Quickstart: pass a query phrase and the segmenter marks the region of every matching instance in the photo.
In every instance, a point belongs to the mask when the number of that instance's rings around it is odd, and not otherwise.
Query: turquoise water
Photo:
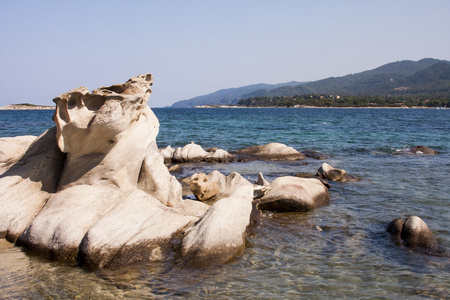
[[[219,267],[199,270],[178,269],[169,263],[144,263],[108,270],[89,272],[77,267],[47,261],[27,255],[4,241],[0,241],[0,297],[43,299],[56,298],[168,298],[299,299],[349,298],[368,299],[405,299],[450,298],[450,181],[448,177],[450,166],[450,110],[421,109],[172,109],[153,109],[161,124],[157,146],[182,146],[192,141],[205,147],[219,147],[230,151],[253,145],[275,142],[284,143],[300,151],[313,149],[328,155],[326,162],[364,179],[360,182],[332,183],[330,205],[305,213],[264,214],[260,226],[250,231],[245,252],[241,258]],[[252,182],[261,171],[270,181],[279,176],[291,175],[301,172],[315,173],[323,161],[308,159],[297,162],[255,162],[216,164],[186,164],[178,177],[190,176],[194,172],[209,172],[216,169],[226,174],[237,171]],[[446,254],[434,255],[393,245],[384,229],[391,219],[419,215],[427,224],[447,250]],[[11,136],[28,134],[38,135],[53,124],[51,120],[52,111],[0,111],[0,136]],[[392,155],[396,150],[423,144],[438,151],[437,156],[402,156]]]

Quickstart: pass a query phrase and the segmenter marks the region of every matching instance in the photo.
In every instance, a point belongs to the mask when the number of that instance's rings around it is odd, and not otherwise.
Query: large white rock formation
[[[169,173],[155,143],[160,124],[147,104],[151,92],[152,74],[145,74],[132,78],[123,84],[99,88],[90,93],[84,86],[55,97],[56,108],[53,120],[57,125],[39,137],[16,163],[0,176],[0,190],[4,191],[0,196],[0,234],[12,242],[29,250],[63,261],[77,261],[92,268],[130,263],[141,260],[164,260],[169,253],[174,240],[185,239],[183,248],[190,261],[201,260],[224,243],[222,236],[226,237],[227,251],[221,252],[219,261],[227,261],[242,250],[242,243],[231,243],[224,231],[231,230],[239,232],[241,238],[250,217],[249,209],[241,209],[239,202],[252,206],[246,197],[228,199],[240,212],[236,219],[231,213],[229,222],[235,224],[232,228],[212,229],[204,224],[215,224],[214,219],[221,216],[220,204],[214,208],[202,203],[189,200],[182,200],[181,185]],[[190,242],[195,232],[218,234],[214,239],[208,238],[207,242],[195,245],[194,252]]]

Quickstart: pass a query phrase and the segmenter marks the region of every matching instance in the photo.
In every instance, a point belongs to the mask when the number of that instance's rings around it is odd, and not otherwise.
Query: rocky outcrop
[[[257,146],[253,146],[239,150],[232,153],[237,155],[240,161],[253,160],[270,160],[274,161],[291,160],[298,160],[306,158],[304,155],[293,148],[280,143],[269,143],[269,144]]]
[[[198,162],[202,161],[207,162],[230,162],[236,160],[235,156],[222,149],[216,148],[212,148],[205,151],[201,146],[192,142],[182,147],[172,148],[170,145],[160,150],[161,155],[163,155],[165,164],[173,162],[177,163]]]
[[[422,248],[433,252],[439,250],[439,244],[437,240],[425,222],[420,218],[416,216],[412,216],[405,219],[396,219],[390,222],[386,230],[391,234],[392,239],[397,243],[411,248]]]
[[[419,145],[414,147],[398,150],[394,153],[392,154],[397,155],[436,155],[439,153],[438,152],[431,148],[425,146]]]
[[[301,178],[289,176],[276,178],[270,185],[270,188],[259,201],[257,205],[258,209],[266,211],[283,212],[297,212],[308,211],[324,205],[329,204],[330,196],[328,189],[320,180],[312,178]]]
[[[361,178],[348,174],[345,170],[341,169],[336,169],[330,165],[325,163],[323,163],[321,167],[318,170],[316,176],[318,176],[322,178],[327,180],[344,182],[349,181],[357,181],[361,180]]]
[[[0,195],[0,234],[26,249],[60,261],[78,262],[90,268],[121,265],[143,260],[162,260],[174,256],[173,249],[179,248],[182,260],[186,263],[195,262],[210,263],[209,258],[217,258],[213,263],[227,261],[242,252],[244,235],[251,214],[252,184],[244,185],[242,180],[233,188],[237,174],[227,177],[217,172],[212,175],[220,188],[218,202],[211,206],[197,201],[183,200],[181,186],[175,177],[171,176],[156,145],[159,123],[156,117],[147,105],[151,92],[152,74],[145,74],[132,78],[124,84],[99,88],[91,93],[83,87],[72,90],[55,98],[56,108],[53,118],[56,125],[37,139],[17,162],[0,176],[0,189],[5,192]],[[196,159],[200,149],[191,144],[179,155],[183,159]]]

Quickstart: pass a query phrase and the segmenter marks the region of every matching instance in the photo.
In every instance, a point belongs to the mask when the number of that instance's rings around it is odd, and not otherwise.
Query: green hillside
[[[193,107],[199,105],[231,105],[236,104],[241,99],[243,94],[251,93],[257,90],[261,90],[272,89],[283,86],[297,85],[301,82],[292,81],[292,82],[277,84],[257,84],[251,85],[235,88],[223,89],[210,94],[204,95],[189,99],[176,102],[170,107],[174,108]]]
[[[243,95],[241,99],[260,97],[288,96],[310,94],[319,94],[375,96],[437,95],[450,95],[449,91],[450,83],[450,62],[430,58],[417,61],[402,61],[387,64],[375,69],[355,74],[348,75],[340,77],[334,77],[312,82],[301,84],[294,86],[287,86],[269,90],[259,90]]]

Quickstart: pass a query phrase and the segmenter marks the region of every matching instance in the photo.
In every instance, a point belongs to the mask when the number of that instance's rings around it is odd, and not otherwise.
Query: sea
[[[393,109],[311,108],[153,108],[161,124],[157,142],[159,147],[181,147],[193,141],[204,148],[217,147],[230,151],[273,142],[283,143],[300,151],[315,150],[327,156],[326,160],[307,159],[299,161],[281,162],[254,161],[225,163],[195,163],[182,165],[182,172],[175,175],[180,179],[199,172],[208,173],[215,169],[227,175],[235,171],[254,183],[259,172],[268,180],[303,173],[315,173],[324,162],[361,178],[358,182],[331,182],[331,201],[329,205],[301,213],[263,213],[259,224],[248,230],[244,255],[230,262],[219,266],[196,269],[176,267],[171,261],[154,263],[146,262],[115,268],[90,271],[78,266],[49,261],[26,253],[4,240],[0,240],[0,299],[7,299],[219,299],[450,299],[450,109]],[[423,218],[440,243],[442,251],[435,254],[394,244],[386,231],[387,224],[395,218],[406,218],[413,215]],[[52,126],[52,111],[0,111],[0,137],[23,135],[39,135]],[[417,145],[428,146],[437,151],[438,155],[393,155],[398,151]]]

